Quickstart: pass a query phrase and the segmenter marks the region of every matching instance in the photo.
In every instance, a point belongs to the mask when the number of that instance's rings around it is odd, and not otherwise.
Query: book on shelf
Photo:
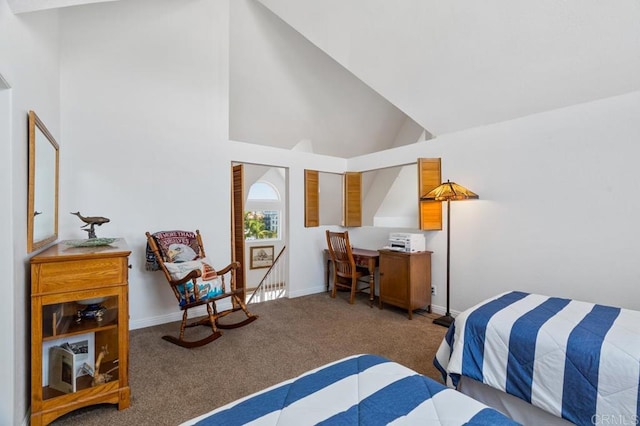
[[[66,341],[58,345],[50,346],[48,354],[48,386],[61,392],[68,393],[77,391],[76,383],[77,378],[83,375],[91,374],[94,362],[93,356],[94,352],[94,335],[91,333],[83,336],[76,336],[80,339],[73,341]]]

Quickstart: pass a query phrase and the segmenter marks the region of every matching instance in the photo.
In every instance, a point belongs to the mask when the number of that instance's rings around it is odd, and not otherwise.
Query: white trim
[[[129,328],[132,330],[154,326],[177,321],[181,321],[182,317],[182,311],[176,309],[176,311],[169,314],[130,321]],[[288,294],[287,298],[294,298],[317,294],[326,292],[326,287],[323,285],[305,289]],[[206,315],[206,308],[203,306],[190,310],[190,318]],[[440,315],[444,315],[446,312],[446,308],[438,305],[432,305],[431,308],[432,313]],[[460,314],[460,312],[451,310],[451,315],[455,317]],[[219,306],[218,309],[225,309],[225,306]]]
[[[288,297],[289,298],[295,298],[309,295],[321,293],[326,292],[326,289],[325,285],[321,285],[323,286],[319,286],[308,288],[293,292],[289,292]]]
[[[129,329],[132,330],[154,326],[182,320],[183,311],[179,310],[176,301],[176,311],[169,314],[152,317],[149,317],[138,320],[133,320],[129,322]],[[194,319],[200,316],[207,315],[206,308],[204,305],[189,310],[189,318]],[[231,308],[231,300],[229,299],[217,303],[216,308],[220,311]],[[178,326],[176,326],[176,334],[178,330]]]
[[[305,296],[315,294],[326,292],[326,288],[323,284],[321,287],[315,287],[309,288],[294,292],[289,294],[288,298],[293,298]],[[446,314],[446,308],[442,306],[436,305],[431,305],[431,312],[435,314],[442,315]],[[460,311],[451,310],[450,314],[454,317],[460,314]]]
[[[437,305],[431,305],[431,312],[440,315],[445,315],[446,313],[446,307],[441,306]],[[460,311],[451,310],[450,313],[452,317],[455,317],[460,314]]]
[[[176,310],[177,311],[170,314],[153,317],[149,317],[138,320],[130,320],[129,325],[129,329],[132,330],[155,326],[167,323],[176,321],[180,321],[182,317],[182,311]]]
[[[0,245],[0,250],[3,254],[0,264],[7,290],[5,296],[8,301],[12,302],[16,300],[17,289],[22,287],[16,283],[16,262],[13,208],[14,201],[13,178],[13,145],[12,140],[13,134],[12,123],[13,117],[12,92],[7,81],[0,74],[0,196],[3,200],[5,207],[0,214],[0,231],[4,237]],[[15,351],[9,350],[0,355],[0,363],[6,367],[0,375],[4,390],[0,392],[0,419],[11,422],[21,414],[16,412],[17,397],[15,393],[18,386],[16,372],[22,371],[18,364],[24,360],[17,360]],[[8,303],[0,314],[0,323],[10,325],[0,330],[0,347],[11,348],[19,347],[16,323],[15,303]]]
[[[3,76],[0,72],[0,89],[10,89],[11,87],[11,86]]]
[[[25,415],[25,416],[22,421],[21,426],[28,426],[30,425],[31,407],[32,406],[29,406]]]

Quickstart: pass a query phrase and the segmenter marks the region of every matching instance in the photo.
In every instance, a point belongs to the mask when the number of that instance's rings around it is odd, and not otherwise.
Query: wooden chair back
[[[171,288],[177,300],[181,300],[181,296],[184,299],[184,295],[180,293],[177,286],[185,282],[192,281],[199,277],[201,275],[197,271],[193,271],[178,283],[173,280],[165,264],[170,260],[168,255],[158,243],[154,236],[147,232],[147,242],[155,257],[158,265],[168,281],[171,285]],[[194,238],[197,245],[198,254],[198,258],[205,258],[206,255],[200,231],[196,229]],[[195,303],[199,304],[197,300]]]
[[[340,232],[332,232],[328,230],[326,232],[326,236],[329,253],[335,268],[336,274],[340,277],[351,279],[356,272],[356,264],[352,252],[352,248],[349,239],[348,231]]]

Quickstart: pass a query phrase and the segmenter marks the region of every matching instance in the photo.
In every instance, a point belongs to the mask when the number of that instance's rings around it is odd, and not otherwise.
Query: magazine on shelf
[[[48,362],[43,358],[43,369],[48,367],[48,373],[43,375],[43,379],[46,378],[48,383],[43,383],[43,385],[65,393],[76,392],[76,378],[90,373],[95,361],[95,338],[93,332],[81,335],[75,336],[73,342],[68,338],[51,341],[47,348],[43,348],[48,356]]]

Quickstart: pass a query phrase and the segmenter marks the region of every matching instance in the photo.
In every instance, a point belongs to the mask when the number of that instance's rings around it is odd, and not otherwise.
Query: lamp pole
[[[446,314],[436,319],[432,322],[442,326],[449,327],[453,321],[450,311],[450,203],[451,199],[447,198],[447,240],[446,263]]]
[[[450,199],[447,199],[447,250],[446,273],[446,294],[447,300],[445,317],[451,319],[450,308]]]

